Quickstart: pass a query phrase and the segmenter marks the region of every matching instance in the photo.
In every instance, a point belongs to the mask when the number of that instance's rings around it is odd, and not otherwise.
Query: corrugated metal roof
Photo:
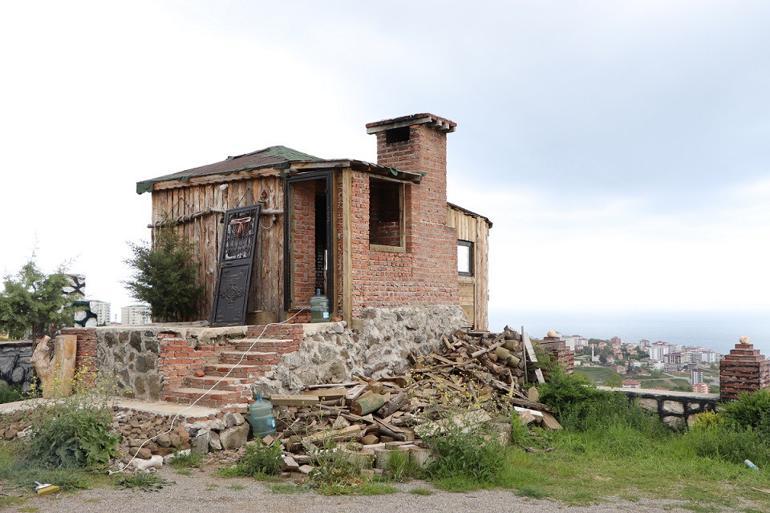
[[[240,171],[244,171],[296,162],[319,162],[324,160],[317,157],[283,146],[273,146],[258,151],[230,157],[222,161],[138,182],[135,188],[138,194],[151,191],[154,184],[165,181],[176,180],[184,181],[194,177],[199,177],[220,174],[226,174]]]

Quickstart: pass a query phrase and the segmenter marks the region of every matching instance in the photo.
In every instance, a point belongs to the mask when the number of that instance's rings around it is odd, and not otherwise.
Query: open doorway
[[[319,292],[329,298],[329,305],[333,304],[333,284],[331,206],[331,177],[329,173],[323,172],[290,177],[286,180],[286,197],[285,272],[285,302],[287,312],[309,307],[311,297]]]

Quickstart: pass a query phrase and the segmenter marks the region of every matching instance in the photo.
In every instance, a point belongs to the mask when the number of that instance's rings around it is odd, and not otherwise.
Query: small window
[[[408,141],[410,138],[410,127],[406,126],[406,127],[393,128],[386,131],[386,143],[389,144]]]
[[[473,242],[461,240],[457,240],[457,258],[458,274],[462,276],[473,276]]]
[[[382,179],[370,178],[369,211],[369,238],[370,244],[384,246],[403,247],[403,184]]]

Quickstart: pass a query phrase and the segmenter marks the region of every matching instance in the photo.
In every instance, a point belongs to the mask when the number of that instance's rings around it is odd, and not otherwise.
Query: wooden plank
[[[342,261],[343,273],[343,281],[342,285],[343,295],[343,319],[350,325],[352,318],[352,271],[353,273],[352,257],[352,171],[349,167],[342,170],[342,213],[343,225],[342,229],[343,249]]]
[[[526,349],[527,355],[530,362],[536,363],[538,362],[534,348],[530,339],[526,332],[522,334],[522,336],[524,345]]]
[[[305,394],[301,395],[274,395],[270,396],[270,402],[275,406],[310,406],[318,404],[320,398],[316,395],[310,395]]]

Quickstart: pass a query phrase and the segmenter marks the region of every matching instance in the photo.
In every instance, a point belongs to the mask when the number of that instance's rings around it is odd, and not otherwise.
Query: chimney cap
[[[457,126],[456,122],[447,119],[430,113],[419,113],[368,123],[366,126],[368,134],[372,134],[395,128],[398,128],[415,125],[426,124],[430,127],[444,133],[453,132]]]

